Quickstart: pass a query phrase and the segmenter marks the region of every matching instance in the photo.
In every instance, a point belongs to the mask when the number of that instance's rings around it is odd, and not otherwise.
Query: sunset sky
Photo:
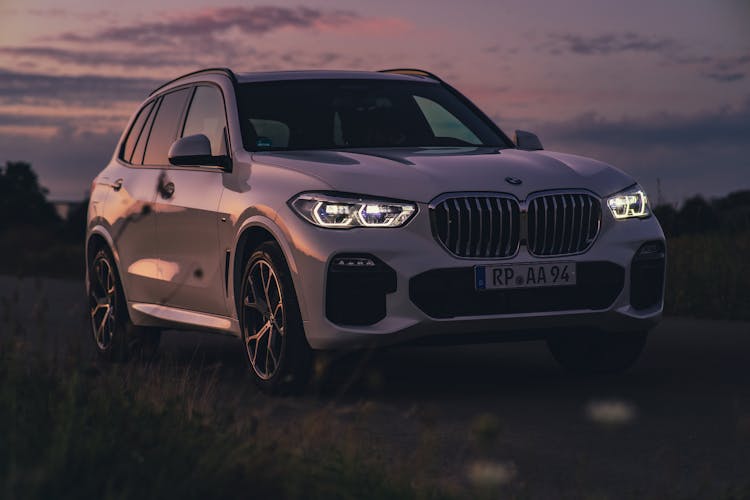
[[[656,199],[656,179],[661,178],[662,200],[674,203],[696,193],[712,197],[750,187],[750,0],[465,1],[461,2],[389,0],[350,3],[342,0],[208,3],[197,0],[95,2],[88,0],[0,0],[0,161],[30,160],[53,199],[82,199],[94,175],[105,165],[128,118],[150,91],[164,81],[203,66],[228,66],[238,71],[281,69],[376,69],[408,66],[432,70],[468,95],[509,133],[521,128],[538,133],[546,148],[599,158],[633,174]]]

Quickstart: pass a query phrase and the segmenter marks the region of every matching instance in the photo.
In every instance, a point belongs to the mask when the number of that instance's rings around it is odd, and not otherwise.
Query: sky
[[[432,1],[382,0],[375,2],[338,0],[210,3],[198,0],[129,0],[125,2],[78,0],[0,0],[0,161],[30,161],[53,200],[83,199],[94,176],[109,160],[125,124],[151,90],[167,80],[202,67],[228,66],[239,72],[287,69],[348,69],[371,70],[395,67],[417,67],[436,73],[471,98],[510,135],[518,128],[538,133],[546,149],[589,156],[611,163],[634,176],[656,201],[676,204],[697,193],[710,198],[750,187],[750,0],[581,0],[577,1],[497,0]]]

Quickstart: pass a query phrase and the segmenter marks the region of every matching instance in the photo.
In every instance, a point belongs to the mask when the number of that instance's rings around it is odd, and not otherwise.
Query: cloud
[[[720,72],[708,72],[702,75],[707,78],[715,80],[719,82],[732,82],[741,80],[745,78],[745,73],[736,72],[732,73]]]
[[[736,82],[744,79],[746,75],[746,70],[750,70],[750,53],[732,57],[708,57],[704,58],[703,65],[702,76],[720,82]]]
[[[31,58],[35,60],[43,59],[62,64],[93,67],[104,66],[112,66],[129,68],[136,67],[152,68],[182,66],[192,66],[196,64],[195,58],[170,51],[144,52],[140,51],[106,50],[108,51],[64,48],[49,46],[17,46],[15,47],[0,47],[0,55],[6,55],[18,58]]]
[[[722,146],[747,144],[747,133],[750,120],[750,96],[743,105],[735,108],[725,107],[692,115],[684,115],[661,113],[639,118],[623,118],[619,120],[606,119],[593,112],[581,115],[573,120],[543,125],[547,133],[560,140],[578,142],[582,141],[603,144],[616,144],[622,147],[635,148],[674,148],[698,145]]]
[[[323,29],[344,26],[355,21],[362,21],[361,17],[353,11],[335,10],[323,10],[305,7],[294,8],[271,6],[256,6],[254,7],[228,7],[204,9],[170,17],[158,22],[143,22],[131,25],[112,26],[89,34],[70,32],[60,35],[58,40],[72,42],[118,42],[151,46],[155,44],[176,46],[180,40],[199,38],[217,40],[228,32],[234,31],[243,35],[261,35],[285,28],[319,28]]]
[[[135,78],[91,75],[69,76],[18,72],[0,68],[0,102],[9,103],[27,102],[36,103],[47,101],[61,101],[68,105],[89,105],[110,104],[114,101],[141,101],[155,88],[160,85],[161,81],[142,78]]]
[[[670,53],[681,46],[674,39],[665,37],[646,36],[630,32],[623,33],[612,33],[595,36],[584,36],[570,33],[564,34],[555,34],[551,35],[548,42],[542,46],[548,49],[552,54],[558,54],[566,52],[581,55],[607,55],[628,52],[653,53]]]
[[[744,79],[750,69],[750,53],[728,56],[706,55],[676,54],[667,61],[672,64],[694,67],[702,77],[707,78],[723,83],[727,83],[739,81]]]
[[[630,32],[623,33],[611,33],[594,36],[584,36],[570,33],[550,35],[548,41],[538,47],[557,55],[565,53],[584,56],[601,55],[611,55],[627,53],[649,53],[659,55],[665,64],[694,67],[700,76],[722,83],[729,83],[743,80],[747,74],[746,69],[750,69],[750,53],[730,56],[704,55],[691,54],[685,45],[672,38],[642,35]],[[485,51],[490,52],[499,48],[489,46]]]

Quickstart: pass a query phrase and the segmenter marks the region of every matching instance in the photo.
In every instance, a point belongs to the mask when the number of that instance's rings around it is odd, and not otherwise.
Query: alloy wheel
[[[95,342],[101,351],[105,351],[111,348],[116,326],[116,283],[113,270],[107,259],[103,257],[98,257],[91,269],[89,300],[91,324]]]
[[[245,344],[249,361],[253,369],[259,378],[263,380],[270,380],[279,369],[284,346],[285,328],[286,324],[283,298],[280,283],[272,264],[263,258],[255,261],[246,276],[243,293]]]

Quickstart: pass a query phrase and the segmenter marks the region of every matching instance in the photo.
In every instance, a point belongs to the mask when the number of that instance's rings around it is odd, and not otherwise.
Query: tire
[[[549,337],[546,342],[554,359],[568,371],[579,374],[612,374],[624,372],[636,362],[646,343],[648,332],[613,333],[594,330],[585,330],[580,332],[562,333]]]
[[[274,242],[264,242],[252,253],[246,264],[242,279],[241,295],[238,301],[238,312],[244,348],[250,374],[257,386],[264,392],[270,394],[286,394],[301,392],[309,384],[312,362],[312,351],[306,339],[295,291],[289,270],[280,247]]]
[[[89,267],[89,287],[88,296],[90,320],[95,349],[101,359],[111,362],[125,362],[134,357],[150,359],[156,355],[160,341],[161,333],[158,329],[139,327],[133,324],[128,315],[125,298],[115,263],[111,253],[105,249],[99,249]]]

